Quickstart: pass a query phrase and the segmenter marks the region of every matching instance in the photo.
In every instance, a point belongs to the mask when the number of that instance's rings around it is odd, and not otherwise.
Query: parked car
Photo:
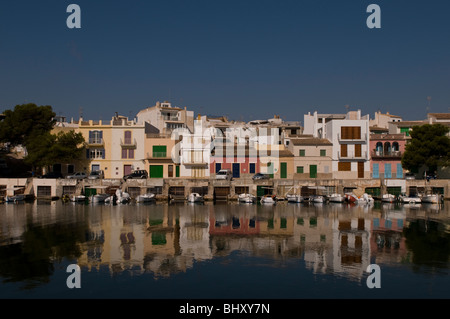
[[[104,171],[102,170],[93,170],[95,171],[91,171],[90,176],[89,174],[88,179],[103,179],[104,177]]]
[[[66,176],[67,179],[85,179],[87,176],[88,175],[84,172],[76,172],[76,173],[69,175]]]
[[[63,174],[60,172],[49,172],[43,175],[39,177],[41,178],[51,179],[54,178],[64,178]]]
[[[232,174],[231,170],[227,169],[220,169],[216,174],[216,179],[219,180],[231,180],[232,178]]]
[[[406,173],[405,175],[405,179],[409,180],[413,180],[415,179],[415,175],[412,173]]]
[[[130,174],[126,175],[123,177],[124,181],[128,180],[129,179],[144,179],[148,178],[148,172],[145,170],[138,170],[134,171]]]
[[[252,178],[253,180],[257,180],[270,179],[270,175],[261,173],[256,173]]]

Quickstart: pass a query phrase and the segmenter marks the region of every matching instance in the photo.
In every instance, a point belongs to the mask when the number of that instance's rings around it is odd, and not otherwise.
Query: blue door
[[[390,178],[392,177],[391,172],[391,164],[385,164],[385,178]]]
[[[215,171],[216,173],[221,170],[221,163],[216,163],[215,166]]]
[[[373,166],[373,172],[372,177],[375,178],[379,178],[379,165],[378,163],[374,163]]]
[[[397,169],[396,176],[398,178],[403,178],[402,164],[398,163],[397,165]]]
[[[240,164],[238,163],[233,163],[232,166],[232,170],[233,178],[239,178],[240,176]]]

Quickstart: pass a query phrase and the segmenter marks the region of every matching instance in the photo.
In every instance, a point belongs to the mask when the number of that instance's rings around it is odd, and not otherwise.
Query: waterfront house
[[[307,135],[305,136],[300,136],[299,138],[291,139],[288,148],[294,154],[294,167],[295,173],[294,175],[295,179],[332,179],[332,174],[331,168],[332,166],[332,157],[331,157],[333,146],[331,142],[327,139],[320,138],[316,137],[316,138],[311,135]]]
[[[184,109],[173,106],[170,102],[166,101],[162,103],[158,101],[155,106],[149,107],[142,110],[137,113],[136,117],[138,125],[147,122],[154,126],[162,135],[170,135],[174,129],[185,128],[192,132],[194,128],[194,111],[188,111],[186,107]]]
[[[109,121],[79,121],[79,130],[83,135],[87,143],[86,154],[86,158],[91,161],[89,171],[99,170],[103,170],[105,178],[121,178],[125,175],[130,173],[134,170],[145,169],[143,160],[145,159],[144,150],[144,135],[145,124],[138,124],[134,121],[130,121],[127,117],[121,116],[117,114]]]
[[[315,111],[314,114],[309,113],[304,115],[304,134],[309,134],[316,138],[325,138],[332,142],[332,154],[331,152],[332,165],[331,170],[335,179],[357,179],[370,178],[369,128],[369,115],[361,116],[361,110],[356,111],[350,111],[345,114],[319,114]]]
[[[145,124],[145,159],[148,165],[149,177],[150,179],[161,178],[171,178],[180,177],[180,166],[177,161],[179,157],[175,146],[179,141],[171,137],[171,135],[165,134],[161,134],[157,129],[147,122]]]
[[[371,134],[370,136],[371,164],[372,178],[383,178],[387,179],[394,178],[403,178],[404,174],[401,162],[402,155],[404,152],[406,144],[408,139],[405,133],[400,134]]]

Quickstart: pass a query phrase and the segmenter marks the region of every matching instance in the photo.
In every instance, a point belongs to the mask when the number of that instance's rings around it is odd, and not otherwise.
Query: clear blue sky
[[[316,110],[320,113],[345,113],[347,104],[352,111],[358,109],[372,117],[377,110],[402,116],[406,120],[425,119],[428,104],[427,96],[431,96],[429,112],[448,112],[450,105],[450,0],[417,1],[311,0],[182,0],[131,0],[127,1],[77,0],[0,0],[0,107],[2,111],[23,103],[51,105],[57,114],[78,119],[81,110],[85,119],[110,119],[116,112],[133,118],[138,111],[159,101],[170,100],[174,106],[186,107],[197,114],[226,115],[232,119],[267,119],[278,113],[285,120],[303,120],[303,114]],[[66,27],[67,7],[71,2],[81,6],[81,29],[70,29]],[[381,7],[381,29],[368,29],[366,7],[373,2]]]

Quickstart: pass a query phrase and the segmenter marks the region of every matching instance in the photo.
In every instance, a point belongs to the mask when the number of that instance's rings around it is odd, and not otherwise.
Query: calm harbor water
[[[227,203],[207,203],[202,204],[176,203],[111,205],[35,201],[30,203],[0,205],[0,299],[43,298],[100,298],[104,299],[127,298],[141,299],[218,298],[263,298],[267,299],[334,298],[450,298],[450,217],[449,202],[442,205],[409,205],[375,203],[371,206],[339,204],[294,204],[281,201],[274,205]],[[366,268],[373,263],[380,267],[381,288],[369,288],[366,282],[369,275]],[[69,264],[76,264],[81,268],[80,277],[81,288],[68,288],[66,282],[71,273],[66,270]]]

